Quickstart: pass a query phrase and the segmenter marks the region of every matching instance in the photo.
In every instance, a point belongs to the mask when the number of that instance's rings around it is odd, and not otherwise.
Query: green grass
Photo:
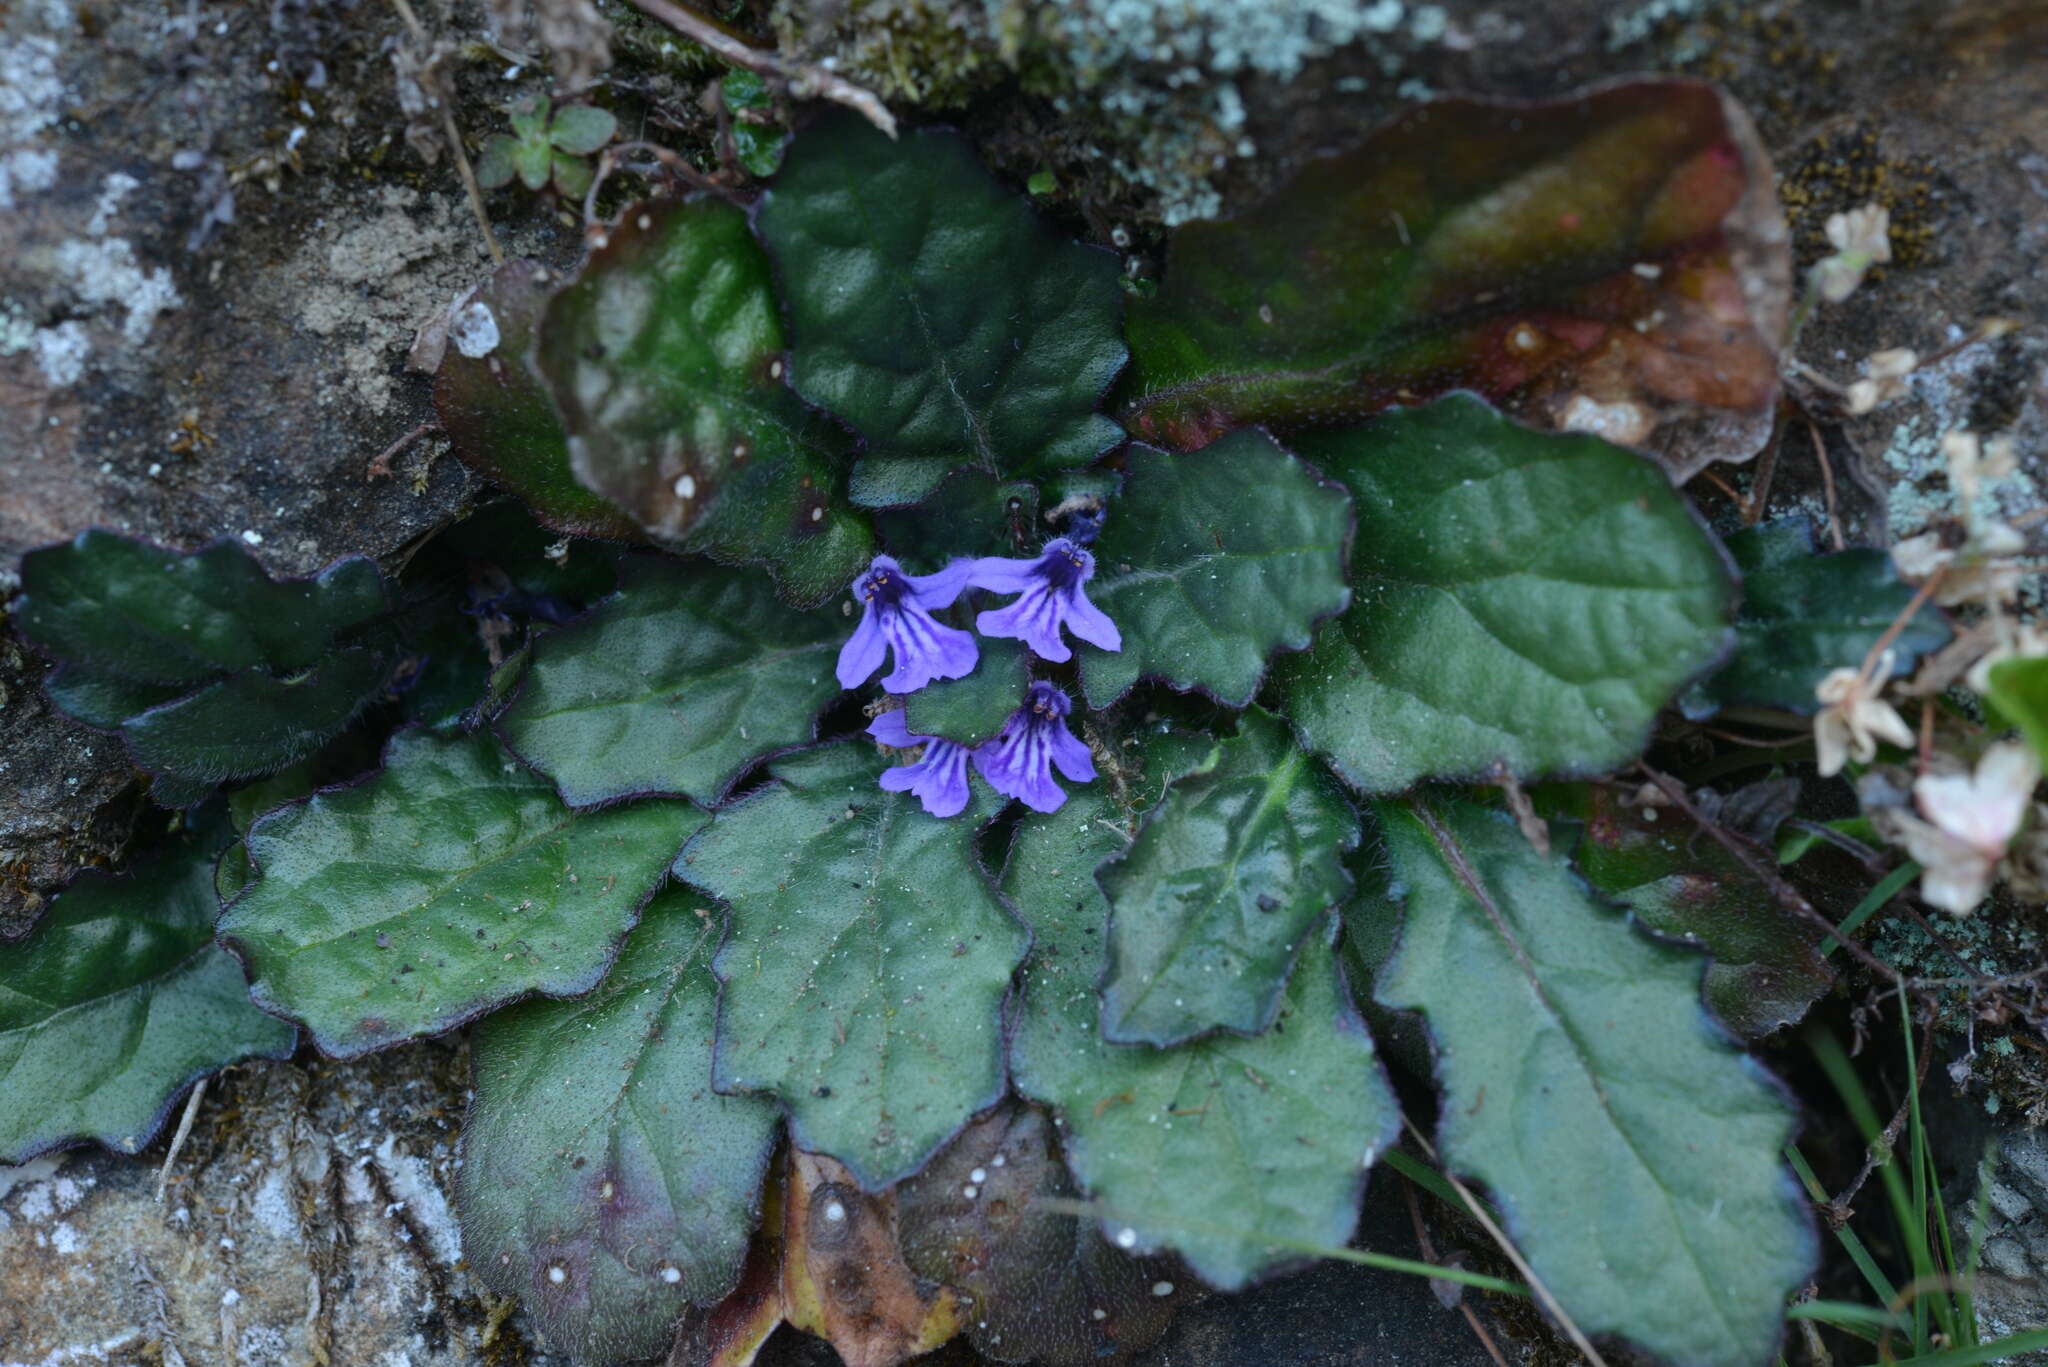
[[[1838,1301],[1817,1301],[1792,1307],[1791,1317],[1812,1319],[1869,1343],[1877,1350],[1872,1367],[1972,1367],[2048,1346],[2048,1329],[2032,1330],[1988,1343],[1980,1342],[1972,1290],[1987,1223],[1990,1156],[1981,1162],[1968,1239],[1959,1260],[1920,1103],[1917,1053],[1909,1004],[1900,988],[1900,1009],[1908,1092],[1905,1127],[1873,1174],[1883,1190],[1907,1265],[1903,1289],[1887,1275],[1856,1231],[1846,1224],[1834,1232],[1880,1305],[1876,1307]],[[1881,1143],[1884,1125],[1853,1065],[1833,1035],[1816,1028],[1806,1035],[1815,1057],[1867,1144]],[[1789,1145],[1786,1155],[1816,1205],[1829,1199],[1803,1155]],[[1891,896],[1882,883],[1857,911],[1865,916]]]

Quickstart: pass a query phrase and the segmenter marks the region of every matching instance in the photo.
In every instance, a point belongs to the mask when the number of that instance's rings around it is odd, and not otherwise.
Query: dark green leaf
[[[458,1198],[466,1257],[474,1274],[493,1291],[520,1299],[555,1346],[582,1359],[605,1361],[651,1356],[667,1346],[678,1313],[722,1299],[736,1284],[759,1213],[759,1188],[777,1130],[777,1109],[765,1099],[721,1096],[711,1091],[712,1041],[718,986],[708,967],[722,920],[694,894],[675,887],[658,894],[601,987],[573,1002],[527,1002],[491,1016],[474,1034],[475,1097],[465,1126]]]
[[[1575,786],[1562,796],[1560,810],[1585,823],[1572,855],[1573,866],[1598,892],[1628,908],[1651,930],[1700,943],[1711,955],[1704,981],[1705,1000],[1722,1022],[1742,1037],[1756,1039],[1799,1020],[1835,979],[1818,949],[1819,936],[1809,923],[1784,910],[1731,854],[1668,808],[1638,808],[1604,787]]]
[[[773,115],[773,102],[762,78],[752,72],[736,68],[727,72],[722,79],[722,95],[732,119],[732,135],[740,164],[753,176],[764,177],[772,175],[780,165],[786,133],[779,125],[764,121]]]
[[[197,784],[210,784],[273,772],[303,759],[338,734],[382,686],[390,672],[389,658],[376,651],[358,648],[340,651],[312,671],[284,680],[258,669],[237,672],[192,694],[127,719],[120,729],[137,764],[152,773]]]
[[[213,942],[213,861],[226,831],[181,840],[172,853],[121,878],[89,870],[58,896],[31,936],[17,945],[0,946],[0,1163],[18,1163],[60,1144],[90,1139],[132,1155],[154,1137],[175,1097],[195,1080],[246,1057],[289,1057],[297,1037],[292,1027],[252,1006],[239,965]]]
[[[1698,1000],[1702,958],[1697,951],[1652,941],[1589,896],[1560,859],[1537,856],[1509,818],[1465,804],[1416,802],[1378,810],[1399,901],[1360,900],[1348,915],[1404,918],[1400,947],[1377,987],[1383,1005],[1424,1012],[1435,1040],[1444,1099],[1436,1143],[1450,1170],[1485,1182],[1534,1271],[1584,1332],[1625,1337],[1663,1360],[1706,1367],[1750,1367],[1770,1361],[1780,1338],[1786,1301],[1810,1276],[1817,1251],[1810,1216],[1779,1155],[1795,1123],[1788,1096],[1708,1020]]]
[[[22,634],[62,663],[47,679],[51,699],[82,721],[121,733],[135,762],[156,776],[151,796],[163,805],[189,806],[204,800],[215,783],[265,773],[292,763],[331,739],[381,690],[393,668],[387,633],[376,629],[390,608],[383,581],[372,561],[346,558],[311,579],[272,581],[243,547],[225,541],[188,554],[93,530],[65,544],[32,552],[23,561],[24,594],[15,618]]]
[[[340,636],[383,616],[389,604],[374,562],[349,556],[309,579],[273,581],[243,546],[226,540],[187,554],[94,529],[66,543],[33,551],[22,558],[22,595],[12,617],[17,630],[40,649],[74,668],[143,683],[196,685],[237,670],[260,666],[287,675],[317,664]]]
[[[926,816],[913,796],[881,792],[876,779],[888,762],[865,741],[837,743],[784,758],[770,767],[774,783],[720,813],[677,859],[676,875],[732,904],[731,931],[713,966],[724,984],[716,1072],[719,1088],[777,1094],[789,1110],[793,1143],[844,1162],[868,1189],[881,1189],[916,1170],[943,1141],[1002,1091],[1000,1005],[1028,937],[999,901],[975,857],[976,834],[1003,803],[976,782],[976,801],[963,816],[947,821]]]
[[[638,540],[638,526],[617,507],[580,484],[570,469],[567,439],[561,420],[531,362],[534,326],[549,299],[555,275],[535,261],[515,258],[452,310],[451,341],[434,379],[434,408],[455,453],[467,466],[516,494],[545,526],[570,534]]]
[[[1059,1112],[1069,1161],[1082,1186],[1112,1212],[1102,1226],[1120,1247],[1148,1251],[1171,1246],[1211,1285],[1231,1290],[1301,1258],[1300,1244],[1342,1245],[1354,1231],[1365,1168],[1394,1135],[1399,1115],[1365,1032],[1341,989],[1331,952],[1318,942],[1303,954],[1272,1029],[1251,1040],[1228,1034],[1170,1049],[1111,1045],[1100,1038],[1095,988],[1105,968],[1104,933],[1109,907],[1092,879],[1095,867],[1127,845],[1133,817],[1111,798],[1115,788],[1148,797],[1170,778],[1204,763],[1207,739],[1166,735],[1145,745],[1143,769],[1079,791],[1057,813],[1027,815],[1019,825],[1001,886],[1034,932],[1010,1056],[1015,1087]]]
[[[505,743],[554,781],[566,802],[581,807],[647,793],[681,794],[711,806],[756,758],[812,741],[817,713],[840,692],[833,665],[851,624],[834,610],[797,611],[780,604],[761,575],[700,564],[629,557],[619,564],[620,592],[586,616],[536,640],[524,686],[496,723]]]
[[[1034,483],[1002,480],[976,469],[952,472],[930,495],[910,506],[888,508],[875,514],[876,527],[892,553],[908,566],[936,570],[952,557],[994,555],[1017,556],[1035,550],[1041,539],[1040,494]],[[872,459],[863,461],[858,470],[866,471],[877,463]]]
[[[2048,658],[2035,657],[2006,660],[1993,666],[1989,672],[1988,699],[2007,723],[2020,728],[2044,763],[2048,763]]]
[[[1688,710],[1703,713],[1744,702],[1810,714],[1818,708],[1815,688],[1834,668],[1856,667],[1914,599],[1914,587],[1900,582],[1885,551],[1857,548],[1822,556],[1813,553],[1810,527],[1803,518],[1745,529],[1726,537],[1724,544],[1742,576],[1743,598],[1735,621],[1736,649],[1729,661],[1688,695]],[[1953,635],[1939,608],[1924,604],[1893,641],[1897,672],[1906,675],[1921,656],[1943,647]]]
[[[1242,716],[1239,735],[1222,743],[1208,767],[1171,785],[1126,850],[1098,868],[1096,878],[1110,905],[1108,971],[1103,983],[1102,1035],[1111,1042],[1171,1045],[1220,1029],[1252,1036],[1270,1027],[1296,960],[1308,944],[1328,942],[1326,914],[1345,900],[1352,886],[1341,857],[1359,840],[1358,818],[1336,783],[1295,742],[1281,722],[1256,707]]]
[[[973,673],[961,679],[936,681],[905,697],[905,722],[911,734],[939,736],[971,747],[996,735],[1021,703],[1031,675],[1031,654],[1021,642],[1000,638],[984,638],[979,641],[980,659]]]
[[[1698,444],[1738,458],[1753,453],[1772,401],[1791,281],[1788,243],[1767,160],[1743,116],[1712,85],[1647,80],[1548,105],[1441,98],[1413,109],[1351,151],[1311,162],[1296,179],[1245,215],[1185,224],[1172,234],[1162,288],[1129,306],[1133,369],[1125,420],[1136,435],[1184,450],[1232,427],[1257,423],[1290,434],[1464,387],[1515,399],[1521,412],[1638,441],[1660,424],[1710,428],[1734,420],[1749,442],[1736,452],[1709,439]]]
[[[1046,1205],[1077,1200],[1079,1193],[1062,1159],[1054,1123],[1044,1110],[1010,1100],[976,1121],[897,1190],[896,1230],[906,1263],[922,1278],[952,1287],[969,1299],[964,1333],[982,1358],[1050,1367],[1089,1367],[1145,1349],[1165,1333],[1176,1310],[1197,1291],[1182,1266],[1172,1257],[1134,1258],[1113,1248],[1094,1222]]]
[[[781,314],[769,262],[751,235],[744,212],[720,198],[698,199],[628,210],[578,278],[550,302],[541,325],[536,363],[563,415],[573,472],[588,488],[616,503],[650,535],[670,548],[768,568],[789,601],[815,605],[845,585],[873,550],[866,522],[844,506],[839,432],[803,406],[785,384]]]
[[[559,151],[576,157],[595,153],[611,140],[617,130],[617,119],[608,111],[591,105],[575,105],[556,111],[548,129],[548,141]]]
[[[1586,435],[1540,433],[1510,422],[1470,395],[1388,414],[1364,428],[1302,436],[1300,453],[1353,490],[1357,519],[1351,563],[1353,603],[1303,654],[1282,657],[1275,670],[1285,710],[1309,746],[1325,754],[1352,785],[1366,792],[1397,791],[1424,777],[1476,776],[1499,763],[1516,775],[1600,771],[1637,752],[1659,707],[1719,655],[1728,637],[1729,577],[1718,549],[1662,474],[1645,459]]]
[[[793,143],[758,212],[759,231],[778,265],[791,324],[791,381],[805,397],[851,423],[880,455],[940,457],[993,474],[1025,474],[1088,464],[1120,438],[1116,425],[1095,411],[1100,396],[1125,360],[1116,258],[1064,239],[982,169],[964,137],[941,130],[914,130],[893,141],[853,114],[833,114],[808,127]]]
[[[1342,611],[1351,598],[1345,583],[1351,500],[1341,487],[1323,482],[1260,432],[1231,435],[1197,452],[1176,457],[1142,446],[1129,451],[1124,492],[1113,504],[1096,552],[1099,573],[1089,597],[1121,627],[1123,650],[1112,654],[1084,644],[1079,649],[1084,690],[1091,707],[1106,707],[1142,676],[1159,677],[1181,691],[1199,689],[1236,708],[1252,700],[1273,651],[1306,648],[1316,621]]]
[[[503,753],[488,736],[445,739],[415,730],[392,739],[383,769],[356,787],[326,791],[258,819],[245,841],[258,878],[220,917],[219,933],[248,966],[255,1000],[305,1024],[324,1053],[343,1058],[448,1029],[527,994],[570,996],[595,987],[674,852],[705,817],[687,802],[653,801],[582,813],[565,808],[548,785]]]

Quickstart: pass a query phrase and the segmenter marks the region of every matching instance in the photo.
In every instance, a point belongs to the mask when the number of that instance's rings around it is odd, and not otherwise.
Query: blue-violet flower
[[[971,633],[935,622],[931,612],[951,605],[967,585],[973,561],[959,560],[933,575],[907,576],[894,558],[880,554],[854,583],[853,594],[864,603],[862,620],[839,654],[836,672],[841,687],[852,688],[864,683],[882,665],[886,651],[894,651],[895,668],[881,683],[891,693],[913,693],[934,679],[958,678],[973,672],[979,653]]]
[[[1088,782],[1097,777],[1089,749],[1070,732],[1066,719],[1073,707],[1066,694],[1053,685],[1042,681],[1030,684],[1023,706],[1014,711],[998,735],[973,749],[973,765],[999,793],[1019,799],[1039,812],[1055,812],[1068,796],[1051,776],[1055,766],[1072,782]]]
[[[939,737],[909,733],[902,709],[881,713],[866,730],[884,746],[906,750],[922,743],[926,748],[917,761],[885,770],[879,777],[879,786],[886,791],[911,793],[919,798],[928,814],[942,818],[955,816],[965,808],[971,796],[968,775],[969,752],[965,747]]]
[[[985,636],[1023,639],[1040,658],[1061,663],[1071,658],[1071,650],[1060,637],[1063,623],[1078,638],[1109,651],[1121,650],[1121,634],[1110,618],[1087,599],[1084,586],[1095,572],[1094,555],[1067,536],[1048,541],[1037,559],[981,558],[969,564],[968,583],[998,593],[1021,593],[1021,597],[1007,607],[979,613],[975,628]]]

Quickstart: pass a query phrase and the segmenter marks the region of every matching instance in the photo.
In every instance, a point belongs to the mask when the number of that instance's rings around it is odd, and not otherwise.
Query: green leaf
[[[519,144],[509,135],[495,134],[485,142],[476,167],[476,173],[479,184],[488,189],[500,188],[510,183],[517,172],[514,156]]]
[[[1705,1000],[1719,1019],[1742,1038],[1757,1039],[1800,1019],[1834,981],[1811,925],[1781,907],[1732,855],[1667,808],[1635,808],[1610,789],[1576,784],[1561,797],[1563,810],[1585,824],[1572,853],[1573,866],[1599,893],[1631,910],[1650,930],[1699,943],[1711,955],[1704,979]]]
[[[1989,673],[1988,699],[2005,721],[2021,730],[2038,754],[2048,763],[2048,658],[2008,659],[1993,666]]]
[[[1859,547],[1827,555],[1814,555],[1810,525],[1802,518],[1744,529],[1725,538],[1724,544],[1742,576],[1743,598],[1735,621],[1736,649],[1729,661],[1687,696],[1688,710],[1700,716],[1726,705],[1748,703],[1810,714],[1819,708],[1815,688],[1834,668],[1859,667],[1867,653],[1911,604],[1916,590],[1898,580],[1887,552]],[[1908,674],[1919,657],[1945,646],[1953,633],[1938,607],[1922,605],[1894,640],[1897,673]]]
[[[1102,985],[1102,1037],[1116,1043],[1170,1046],[1219,1029],[1254,1036],[1272,1025],[1288,977],[1306,946],[1328,942],[1326,914],[1346,900],[1352,886],[1341,857],[1359,841],[1358,818],[1336,783],[1303,752],[1280,721],[1256,707],[1243,715],[1238,736],[1222,742],[1210,766],[1171,785],[1128,848],[1097,869],[1096,878],[1109,903],[1108,970]]]
[[[890,507],[875,514],[876,527],[887,547],[908,566],[923,565],[935,570],[955,556],[1024,555],[1035,549],[1042,540],[1039,490],[1030,482],[1000,480],[978,469],[953,471],[927,496],[908,506]],[[871,458],[857,466],[856,478],[877,464]]]
[[[639,540],[638,526],[613,504],[582,486],[570,469],[567,439],[559,416],[530,360],[535,323],[548,302],[556,275],[536,261],[519,258],[506,263],[452,310],[451,343],[435,376],[433,390],[436,413],[457,456],[472,469],[517,495],[543,525],[569,534]]]
[[[1286,436],[1462,388],[1516,400],[1520,412],[1643,435],[1659,423],[1709,428],[1736,418],[1746,430],[1768,420],[1790,292],[1791,262],[1768,162],[1744,116],[1710,84],[1667,80],[1617,85],[1554,104],[1440,98],[1413,109],[1351,151],[1313,161],[1290,183],[1243,215],[1184,224],[1172,233],[1162,287],[1129,305],[1133,365],[1124,417],[1134,435],[1185,450],[1237,425],[1263,424]]]
[[[542,94],[523,98],[507,111],[510,124],[518,141],[545,143],[551,110],[551,100]]]
[[[1142,446],[1129,451],[1124,493],[1113,504],[1097,547],[1098,579],[1088,590],[1091,599],[1120,625],[1124,649],[1111,653],[1084,644],[1079,651],[1084,691],[1092,708],[1106,707],[1142,676],[1159,677],[1181,691],[1198,689],[1235,708],[1249,703],[1275,650],[1303,650],[1317,621],[1342,611],[1351,599],[1345,583],[1351,500],[1341,487],[1324,482],[1260,432],[1231,435],[1197,452],[1176,457]]]
[[[1386,415],[1364,428],[1302,436],[1300,453],[1352,489],[1357,516],[1351,563],[1352,604],[1303,654],[1283,657],[1274,670],[1284,709],[1310,747],[1325,754],[1351,785],[1371,793],[1401,790],[1422,777],[1474,777],[1499,764],[1517,776],[1606,770],[1637,753],[1656,713],[1678,688],[1714,661],[1727,640],[1730,579],[1718,549],[1684,501],[1649,461],[1588,435],[1539,433],[1510,422],[1470,395]]]
[[[577,105],[564,108],[556,112],[548,128],[548,140],[556,150],[575,156],[583,156],[596,152],[610,142],[617,130],[617,119],[608,111],[591,105]]]
[[[712,806],[756,758],[811,742],[818,712],[840,692],[833,666],[850,624],[835,611],[786,608],[760,576],[742,571],[648,558],[621,560],[620,592],[577,621],[536,639],[524,685],[496,724],[505,744],[554,781],[565,801],[578,808],[643,794],[680,794]]]
[[[308,756],[344,729],[382,687],[391,671],[389,658],[374,650],[354,648],[338,652],[307,674],[281,680],[261,670],[244,670],[180,699],[129,718],[120,728],[136,764],[154,774],[204,785],[273,772]]]
[[[1288,984],[1274,1028],[1252,1039],[1223,1035],[1169,1049],[1113,1045],[1100,1038],[1095,988],[1106,965],[1103,933],[1109,909],[1092,876],[1097,865],[1126,846],[1133,817],[1112,800],[1113,787],[1148,796],[1172,776],[1203,764],[1207,738],[1167,735],[1146,743],[1141,771],[1076,792],[1057,813],[1026,815],[1016,833],[1001,887],[1034,933],[1010,1053],[1016,1089],[1058,1111],[1069,1163],[1084,1188],[1111,1212],[1102,1225],[1117,1245],[1142,1251],[1175,1248],[1209,1284],[1233,1290],[1301,1258],[1301,1244],[1342,1245],[1354,1232],[1365,1169],[1394,1135],[1399,1113],[1365,1032],[1342,990],[1331,952],[1320,943],[1308,947]]]
[[[1055,1123],[1043,1109],[1008,1100],[970,1126],[896,1191],[896,1230],[905,1261],[920,1278],[953,1288],[969,1299],[963,1332],[984,1359],[1060,1367],[1091,1367],[1105,1359],[1121,1361],[1163,1337],[1176,1311],[1197,1293],[1178,1260],[1168,1257],[1134,1258],[1117,1250],[1091,1221],[1050,1205],[1074,1201],[1080,1194],[1062,1159]]]
[[[905,723],[911,734],[937,736],[971,747],[996,735],[1020,705],[1030,681],[1032,656],[1023,643],[1001,638],[983,638],[979,641],[980,657],[974,672],[961,679],[936,681],[905,697]]]
[[[21,1163],[51,1147],[90,1139],[132,1155],[151,1142],[179,1093],[203,1076],[247,1057],[287,1058],[295,1048],[295,1029],[251,1005],[239,965],[213,942],[213,860],[227,832],[222,828],[181,840],[168,855],[121,877],[88,870],[57,896],[37,928],[20,944],[0,946],[0,1164]]]
[[[706,818],[688,803],[655,801],[581,813],[565,808],[548,785],[504,754],[488,736],[445,739],[415,730],[393,737],[382,770],[355,787],[324,791],[258,819],[245,840],[258,878],[220,915],[219,935],[248,966],[254,1000],[306,1025],[322,1052],[344,1058],[449,1029],[525,995],[572,996],[595,987],[677,848]]]
[[[1115,424],[1095,411],[1101,394],[1125,361],[1116,257],[1065,239],[981,168],[964,137],[926,128],[889,139],[857,116],[835,113],[819,120],[794,140],[758,211],[758,230],[777,264],[790,319],[792,383],[805,398],[852,423],[878,455],[946,458],[999,476],[1087,465],[1121,438]]]
[[[580,200],[586,195],[594,180],[595,172],[588,160],[556,151],[551,160],[552,182],[557,192],[568,199]]]
[[[22,560],[22,591],[13,613],[14,627],[37,647],[73,668],[142,683],[196,685],[237,670],[260,666],[287,675],[313,667],[338,639],[384,615],[389,605],[375,564],[364,557],[346,557],[309,579],[273,581],[241,544],[225,540],[186,554],[106,531],[90,530],[66,543],[31,551]]]
[[[669,548],[769,568],[785,598],[804,606],[821,602],[848,582],[872,554],[871,535],[864,521],[843,504],[842,436],[824,418],[808,411],[784,383],[782,316],[768,260],[750,233],[745,212],[720,198],[696,199],[628,210],[575,282],[555,296],[542,319],[535,360],[563,416],[573,472],[585,486],[617,504],[651,536]]]
[[[675,887],[658,894],[601,987],[574,1001],[524,1003],[491,1016],[474,1033],[475,1097],[465,1126],[458,1198],[467,1263],[487,1288],[521,1300],[553,1345],[581,1359],[607,1361],[651,1356],[666,1347],[680,1312],[721,1300],[737,1283],[759,1213],[761,1180],[774,1143],[779,1113],[764,1099],[721,1096],[711,1090],[712,1042],[718,987],[709,966],[722,921],[692,893]]]
[[[186,554],[106,532],[88,531],[68,543],[31,552],[23,560],[24,593],[14,618],[22,634],[61,663],[46,679],[52,701],[82,722],[121,733],[133,760],[158,778],[151,794],[165,805],[195,805],[217,782],[267,773],[302,758],[336,735],[381,690],[391,671],[388,634],[382,629],[390,606],[383,580],[371,560],[351,556],[309,579],[273,581],[243,547],[226,541]]]
[[[773,115],[773,102],[764,81],[753,72],[735,68],[725,74],[721,81],[722,96],[732,117],[732,134],[738,159],[747,172],[756,177],[766,177],[774,174],[780,164],[786,136],[785,130],[772,122],[761,122],[747,116],[754,115],[765,120]]]
[[[538,191],[547,185],[551,177],[554,154],[543,133],[520,138],[511,149],[511,158],[514,170],[522,184],[530,191]]]
[[[1794,1108],[1781,1088],[1710,1023],[1699,1003],[1699,952],[1653,941],[1587,895],[1561,859],[1538,856],[1507,817],[1459,802],[1378,806],[1398,901],[1361,900],[1349,915],[1405,919],[1400,948],[1377,986],[1382,1005],[1423,1012],[1436,1042],[1443,1101],[1436,1141],[1449,1170],[1485,1182],[1534,1271],[1586,1334],[1623,1336],[1663,1360],[1706,1367],[1749,1367],[1769,1361],[1780,1339],[1786,1301],[1810,1276],[1817,1252],[1812,1220],[1779,1155],[1794,1126]]]
[[[975,856],[976,833],[1003,804],[976,781],[975,803],[958,819],[927,817],[913,796],[881,792],[876,781],[887,762],[866,742],[842,742],[786,757],[770,767],[773,783],[720,812],[675,862],[677,876],[729,902],[731,931],[713,966],[723,984],[716,1069],[719,1090],[772,1092],[789,1108],[792,1143],[846,1163],[866,1189],[878,1190],[917,1170],[943,1141],[1003,1091],[1000,1005],[1028,938],[997,897]]]

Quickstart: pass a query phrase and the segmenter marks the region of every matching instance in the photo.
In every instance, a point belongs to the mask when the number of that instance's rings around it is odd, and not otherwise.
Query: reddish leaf
[[[1529,417],[1657,449],[1678,479],[1714,459],[1747,459],[1767,434],[1790,291],[1789,244],[1768,163],[1742,111],[1712,86],[1685,80],[1623,83],[1551,105],[1445,100],[1415,108],[1350,152],[1317,160],[1268,200],[1236,219],[1188,224],[1175,232],[1160,293],[1130,304],[1128,328],[1135,364],[1122,417],[1135,435],[1186,450],[1248,423],[1284,431],[1359,417],[1459,388],[1475,389]]]

